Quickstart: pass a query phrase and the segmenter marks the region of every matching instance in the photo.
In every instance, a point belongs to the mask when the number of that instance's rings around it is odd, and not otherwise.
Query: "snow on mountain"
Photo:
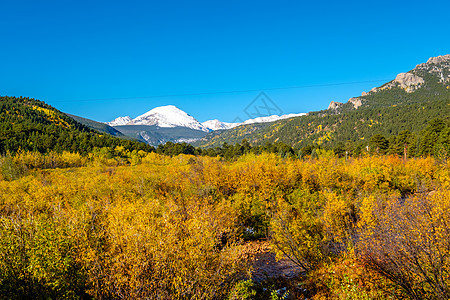
[[[214,120],[209,120],[202,123],[203,126],[213,131],[218,130],[224,130],[233,128],[237,126],[241,125],[241,123],[232,123],[222,122],[216,119]]]
[[[184,127],[196,130],[200,130],[206,132],[218,130],[227,130],[241,125],[257,123],[273,122],[279,120],[305,115],[305,113],[295,114],[288,114],[280,116],[276,115],[255,118],[247,120],[242,123],[234,123],[222,122],[216,119],[214,120],[209,120],[202,123],[198,122],[195,118],[189,115],[175,106],[171,105],[157,107],[133,119],[127,116],[125,117],[119,117],[107,124],[111,126],[132,125],[153,125],[161,127]]]
[[[261,117],[256,118],[247,120],[242,123],[243,124],[248,124],[261,123],[272,122],[284,119],[286,119],[294,117],[303,116],[307,114],[305,113],[300,113],[296,114],[287,114],[279,116],[277,115],[273,115],[269,116]]]
[[[126,125],[132,121],[131,117],[127,116],[123,117],[119,117],[110,122],[105,123],[110,126],[117,126]]]
[[[278,116],[279,115],[274,115],[256,118],[247,120],[241,123],[230,123],[222,122],[218,120],[211,120],[203,122],[202,125],[209,129],[213,131],[218,130],[224,130],[233,128],[242,125],[258,123],[261,123],[272,122],[284,119],[301,116],[306,115],[306,113],[300,113],[298,114],[289,114]]]
[[[112,126],[131,125],[153,125],[161,127],[167,127],[171,128],[176,127],[184,127],[202,131],[206,132],[210,131],[194,118],[186,113],[175,106],[171,105],[157,107],[133,119],[128,116],[124,117],[119,117],[114,120],[105,124]]]
[[[210,131],[205,127],[193,117],[189,115],[175,106],[171,105],[157,107],[151,110],[144,114],[137,117],[132,121],[133,125],[153,125],[161,127],[184,127],[207,132]]]

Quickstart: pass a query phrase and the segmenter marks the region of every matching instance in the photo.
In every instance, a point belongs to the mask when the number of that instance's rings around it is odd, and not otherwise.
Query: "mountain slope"
[[[156,126],[165,128],[184,127],[196,130],[200,130],[206,132],[210,131],[205,127],[193,117],[189,115],[175,106],[171,105],[157,107],[133,119],[129,117],[121,117],[117,118],[113,121],[107,124],[111,126],[134,125],[139,125]]]
[[[8,152],[12,153],[22,150],[38,151],[44,153],[55,151],[59,152],[64,151],[78,152],[84,154],[92,152],[94,148],[123,146],[129,149],[142,149],[151,150],[152,148],[146,144],[135,141],[124,140],[112,136],[99,133],[78,122],[64,113],[41,101],[29,98],[0,96],[0,154],[4,154]]]
[[[203,131],[199,130],[192,129],[184,127],[163,127],[147,125],[123,125],[121,126],[116,126],[113,128],[124,134],[125,136],[136,139],[140,141],[148,143],[149,145],[156,146],[167,142],[180,143],[184,142],[189,143],[196,141],[204,137],[207,133]]]
[[[388,136],[406,130],[417,132],[423,129],[429,120],[438,117],[448,120],[450,116],[450,55],[430,58],[427,63],[419,65],[414,69],[406,73],[400,74],[393,80],[358,97],[352,98],[346,103],[331,103],[329,109],[317,112],[312,112],[305,116],[282,120],[271,123],[247,125],[216,133],[211,133],[193,145],[205,147],[212,147],[219,146],[223,143],[236,143],[246,139],[251,143],[256,145],[268,142],[283,142],[298,148],[311,144],[332,146],[339,142],[354,141],[363,141],[378,133]]]
[[[230,123],[222,122],[218,120],[212,120],[206,121],[201,124],[212,131],[219,130],[226,130],[234,128],[243,125],[259,123],[267,123],[274,122],[280,120],[287,119],[295,117],[302,116],[306,115],[306,113],[300,113],[296,114],[292,114],[280,115],[282,116],[277,115],[265,116],[252,119],[249,119],[241,123]]]
[[[132,122],[132,118],[128,116],[124,116],[126,117],[119,117],[110,122],[105,123],[110,126],[119,126],[126,125],[131,122]]]
[[[206,132],[218,130],[227,130],[244,124],[265,123],[305,115],[305,113],[293,114],[265,116],[247,120],[241,123],[232,123],[222,122],[216,119],[214,120],[209,120],[202,123],[198,122],[195,118],[189,115],[175,106],[171,105],[157,107],[133,119],[129,116],[119,117],[110,122],[105,123],[112,127],[116,126],[131,125],[140,125],[157,126],[163,128],[183,127],[196,130],[200,130]]]
[[[220,121],[216,119],[212,120],[209,120],[202,123],[203,126],[212,131],[219,130],[225,130],[233,128],[240,125],[240,123],[229,123]]]
[[[119,131],[108,125],[104,123],[98,122],[85,118],[69,114],[66,114],[70,117],[76,121],[92,129],[115,136],[120,137],[124,137],[124,135]]]
[[[151,145],[156,146],[170,141],[175,143],[182,142],[194,143],[205,136],[208,132],[218,130],[227,130],[245,124],[262,123],[299,116],[305,114],[292,114],[279,116],[275,115],[247,120],[242,123],[228,123],[217,120],[212,120],[200,123],[193,117],[183,111],[172,105],[168,105],[155,108],[142,115],[132,119],[128,116],[124,117],[119,117],[106,124],[128,137],[149,143]],[[107,130],[94,123],[89,124],[84,121],[89,127],[104,131]]]

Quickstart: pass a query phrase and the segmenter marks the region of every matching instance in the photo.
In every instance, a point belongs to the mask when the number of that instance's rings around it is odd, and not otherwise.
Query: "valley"
[[[40,100],[23,97],[0,96],[0,298],[11,299],[369,299],[447,299],[450,295],[450,230],[450,55],[433,58],[389,82],[345,103],[332,102],[328,109],[302,114],[263,117],[234,124],[214,120],[201,123],[174,105],[157,107],[135,118],[121,117],[107,124],[64,113]]]

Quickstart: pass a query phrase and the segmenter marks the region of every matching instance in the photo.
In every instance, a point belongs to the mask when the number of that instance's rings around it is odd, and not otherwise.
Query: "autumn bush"
[[[236,225],[237,217],[227,203],[213,203],[209,195],[197,196],[190,187],[189,179],[178,181],[190,167],[183,158],[177,157],[179,165],[160,165],[154,169],[149,163],[133,167],[119,167],[112,169],[105,167],[45,170],[11,181],[0,181],[1,209],[0,226],[1,232],[0,292],[12,298],[62,298],[89,295],[98,299],[122,298],[203,299],[222,298],[234,284],[246,271],[246,265],[240,252],[238,231]]]
[[[360,299],[380,299],[392,297],[428,298],[443,299],[448,296],[449,245],[448,226],[450,173],[448,162],[426,158],[405,160],[395,156],[369,156],[348,159],[335,157],[332,152],[319,151],[311,158],[282,157],[276,153],[246,154],[231,162],[219,157],[203,157],[183,154],[172,157],[117,147],[113,149],[99,148],[86,157],[71,153],[41,155],[23,152],[1,158],[0,203],[0,295],[7,298],[184,299],[221,299],[242,295],[252,296],[251,271],[242,250],[242,245],[252,239],[268,238],[279,257],[288,257],[304,269],[309,296],[348,299],[360,293]]]
[[[420,194],[411,196],[406,199],[394,199],[382,206],[374,208],[374,214],[377,221],[363,231],[363,237],[358,246],[362,256],[371,269],[388,278],[402,288],[403,293],[412,299],[448,299],[450,295],[450,196],[449,190],[432,191],[427,195]]]
[[[309,273],[304,283],[304,287],[311,299],[315,300],[334,299],[342,299],[351,300],[356,299],[360,300],[377,299],[395,299],[394,294],[396,291],[396,285],[388,279],[367,267],[363,261],[356,256],[354,251],[349,251],[336,258],[336,260],[324,264],[319,268]]]

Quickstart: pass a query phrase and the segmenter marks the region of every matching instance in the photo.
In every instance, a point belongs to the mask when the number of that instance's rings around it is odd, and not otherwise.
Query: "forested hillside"
[[[210,135],[211,140],[206,140],[192,144],[203,147],[216,147],[226,143],[230,144],[239,143],[244,139],[248,140],[252,145],[263,145],[267,142],[273,143],[282,142],[292,146],[297,149],[309,146],[317,147],[338,148],[351,152],[358,148],[367,146],[373,135],[380,134],[387,139],[396,136],[405,131],[418,137],[422,135],[429,121],[439,116],[447,124],[450,114],[450,106],[447,100],[413,104],[375,109],[367,108],[362,108],[345,113],[331,113],[327,111],[310,113],[311,115],[268,124],[259,124],[243,126],[217,134]]]
[[[254,145],[260,145],[266,142],[284,142],[298,149],[309,145],[323,146],[333,148],[339,143],[351,142],[347,150],[351,150],[359,144],[364,145],[374,134],[380,134],[387,138],[406,130],[414,134],[418,134],[425,129],[427,123],[434,118],[440,118],[447,122],[450,117],[450,55],[430,59],[427,63],[419,65],[408,73],[401,74],[394,80],[359,97],[352,98],[346,104],[338,103],[332,108],[317,112],[311,112],[306,116],[298,117],[267,124],[257,124],[242,126],[230,130],[212,133],[193,145],[204,147],[213,147],[218,146],[225,142],[233,144],[245,139]]]
[[[15,152],[19,150],[30,151],[37,151],[43,153],[54,151],[58,152],[65,151],[77,152],[86,154],[99,147],[109,147],[113,149],[117,146],[123,146],[131,150],[145,150],[149,151],[153,148],[143,143],[116,138],[108,134],[102,134],[89,128],[74,120],[74,119],[41,101],[29,98],[17,97],[6,97],[0,97],[0,153]]]

